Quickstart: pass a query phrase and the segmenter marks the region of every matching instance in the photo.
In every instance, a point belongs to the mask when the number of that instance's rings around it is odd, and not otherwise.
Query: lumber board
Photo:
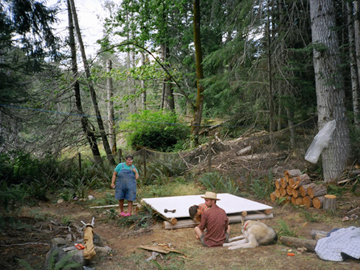
[[[229,220],[229,224],[238,223],[240,223],[247,220],[268,219],[273,218],[273,213],[267,214],[260,213],[258,214],[251,214],[244,217],[241,215],[236,215],[228,216]],[[174,225],[167,221],[164,221],[163,226],[163,228],[168,230],[177,229],[188,228],[192,228],[196,227],[199,223],[192,221],[194,220],[188,219],[184,219],[182,220],[178,220],[178,222]]]

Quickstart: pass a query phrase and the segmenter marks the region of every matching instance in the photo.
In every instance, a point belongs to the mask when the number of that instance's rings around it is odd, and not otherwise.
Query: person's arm
[[[114,188],[115,186],[115,181],[117,176],[117,172],[115,170],[113,173],[111,184],[111,188]]]
[[[137,171],[136,167],[132,167],[134,168],[132,169],[135,174],[135,179],[137,180],[139,177],[139,175]]]

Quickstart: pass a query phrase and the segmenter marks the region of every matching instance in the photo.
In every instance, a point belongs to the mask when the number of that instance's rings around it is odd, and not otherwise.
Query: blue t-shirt
[[[118,174],[123,168],[129,170],[133,171],[132,170],[134,167],[138,173],[138,171],[137,168],[133,165],[130,166],[126,165],[126,162],[122,162],[124,163],[119,163],[116,167],[114,171],[116,171]]]

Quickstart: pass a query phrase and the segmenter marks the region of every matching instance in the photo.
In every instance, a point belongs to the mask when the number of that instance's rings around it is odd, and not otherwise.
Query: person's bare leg
[[[124,199],[120,200],[119,201],[119,205],[120,213],[119,213],[120,215],[123,211],[124,213]]]
[[[132,214],[132,211],[133,201],[128,201],[128,213]]]
[[[200,238],[203,233],[203,231],[198,227],[200,226],[197,226],[194,228],[195,234],[196,239],[200,239]]]

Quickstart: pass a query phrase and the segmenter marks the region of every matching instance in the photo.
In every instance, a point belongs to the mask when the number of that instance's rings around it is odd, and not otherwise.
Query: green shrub
[[[202,185],[204,185],[207,190],[212,191],[219,193],[223,192],[224,193],[237,194],[239,191],[239,187],[234,180],[226,176],[221,175],[219,172],[212,172],[210,173],[206,173],[201,176],[199,180],[200,181]]]
[[[189,135],[189,128],[179,122],[178,118],[175,113],[163,111],[154,111],[144,110],[137,114],[132,114],[129,116],[129,120],[120,124],[120,130],[127,130],[127,141],[129,146],[136,150],[138,150],[144,147],[164,152],[173,151],[177,143]]]

